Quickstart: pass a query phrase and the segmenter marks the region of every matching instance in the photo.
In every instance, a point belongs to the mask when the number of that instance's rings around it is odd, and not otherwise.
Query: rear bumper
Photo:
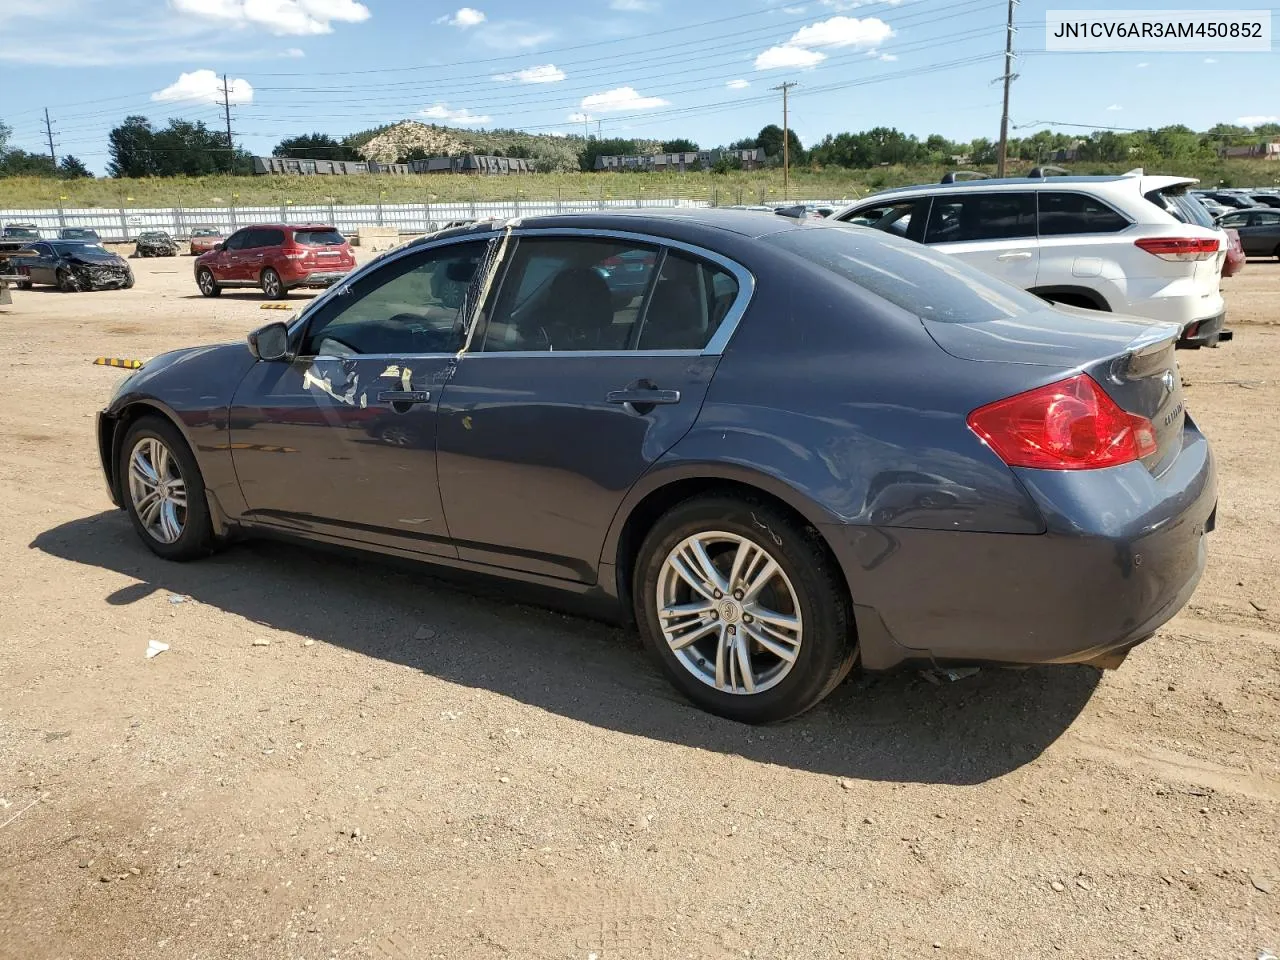
[[[1212,317],[1186,324],[1176,346],[1182,349],[1198,349],[1202,347],[1212,347],[1232,339],[1232,332],[1224,329],[1226,315],[1225,311]]]
[[[1046,519],[1046,533],[1023,535],[829,525],[823,529],[845,572],[854,601],[864,667],[884,670],[901,662],[1034,664],[1095,663],[1145,640],[1181,609],[1193,594],[1205,566],[1205,534],[1214,527],[1217,501],[1215,469],[1209,443],[1188,419],[1181,452],[1162,476],[1153,478],[1139,463],[1100,471],[1015,471]]]
[[[350,271],[325,271],[306,273],[295,278],[285,279],[286,284],[290,287],[301,287],[326,288],[342,280],[348,275]]]

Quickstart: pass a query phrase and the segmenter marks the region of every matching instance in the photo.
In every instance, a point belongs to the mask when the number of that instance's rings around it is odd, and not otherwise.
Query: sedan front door
[[[438,469],[448,527],[462,559],[563,580],[594,584],[607,530],[628,490],[695,422],[723,347],[750,294],[751,279],[744,269],[705,252],[671,248],[602,234],[566,236],[535,230],[520,239],[485,309],[486,320],[445,388],[439,412]],[[644,263],[643,282],[631,270],[621,277],[611,268],[618,263]]]
[[[407,251],[333,290],[304,321],[304,329],[297,330],[298,356],[289,362],[256,363],[237,390],[231,411],[230,442],[234,465],[248,509],[248,521],[328,539],[431,555],[456,556],[444,519],[436,475],[437,406],[462,342],[467,290],[488,244],[474,240]]]
[[[57,258],[52,247],[47,243],[38,243],[32,245],[28,250],[32,255],[19,259],[33,283],[56,285],[56,276]]]

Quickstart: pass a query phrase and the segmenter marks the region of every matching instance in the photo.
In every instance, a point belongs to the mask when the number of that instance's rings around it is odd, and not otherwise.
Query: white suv
[[[1027,178],[963,179],[949,173],[941,183],[882,191],[835,214],[832,218],[893,232],[964,259],[981,270],[1052,301],[1073,306],[1177,322],[1183,329],[1180,347],[1213,346],[1232,337],[1223,327],[1226,312],[1219,287],[1229,239],[1186,187],[1199,181],[1187,178],[1144,175],[1141,170],[1114,176],[1048,175],[1037,168]]]

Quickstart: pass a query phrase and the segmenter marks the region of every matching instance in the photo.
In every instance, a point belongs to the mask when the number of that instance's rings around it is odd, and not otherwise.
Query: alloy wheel
[[[205,270],[200,273],[198,282],[201,292],[207,296],[211,294],[215,284],[213,276],[211,272]]]
[[[187,503],[186,484],[181,474],[178,462],[166,445],[157,438],[144,435],[135,445],[129,458],[128,477],[131,502],[139,522],[148,535],[162,544],[172,544],[181,537],[187,521]]]
[[[671,549],[659,573],[654,599],[663,636],[678,662],[699,681],[722,692],[739,695],[759,694],[776,686],[792,671],[800,652],[803,630],[799,601],[793,585],[774,557],[763,547],[748,538],[722,531],[707,531],[687,538]]]
[[[264,293],[270,298],[275,298],[279,296],[280,290],[280,279],[274,271],[268,270],[263,276],[263,283]]]

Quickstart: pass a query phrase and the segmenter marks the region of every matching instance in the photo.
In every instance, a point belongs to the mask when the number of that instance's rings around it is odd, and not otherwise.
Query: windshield
[[[21,227],[6,227],[4,231],[5,236],[24,239],[29,238],[39,239],[39,234],[37,230],[33,228]]]
[[[192,232],[192,236],[197,237],[215,237],[220,235],[218,230],[211,228],[197,228]]]
[[[993,278],[948,255],[935,253],[916,243],[867,228],[841,226],[828,229],[799,229],[769,236],[765,240],[843,278],[922,319],[946,322],[973,322],[1018,317],[1046,308],[1044,300]]]
[[[97,233],[91,230],[74,228],[70,228],[62,230],[62,238],[70,240],[73,239],[97,239]]]
[[[333,229],[322,229],[318,230],[295,230],[295,240],[297,244],[305,246],[337,246],[345,243],[343,236],[337,231]]]

